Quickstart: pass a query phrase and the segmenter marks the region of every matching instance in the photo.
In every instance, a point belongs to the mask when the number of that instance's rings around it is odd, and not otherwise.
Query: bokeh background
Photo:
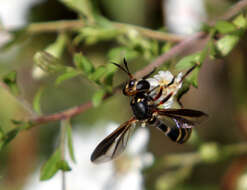
[[[129,103],[129,99],[118,93],[97,107],[89,110],[72,118],[74,149],[77,164],[72,163],[68,157],[72,171],[66,174],[66,186],[70,189],[177,189],[217,190],[221,189],[242,190],[247,189],[247,156],[241,154],[221,160],[217,158],[187,167],[167,167],[165,162],[173,162],[177,157],[186,159],[197,159],[192,155],[200,151],[196,143],[190,142],[184,145],[178,145],[172,142],[157,130],[151,128],[138,130],[134,135],[125,154],[119,160],[101,165],[93,165],[90,161],[90,155],[97,143],[102,139],[114,128],[128,119],[132,115]],[[41,87],[45,89],[40,100],[43,114],[54,113],[89,101],[98,87],[85,77],[76,77],[66,81],[59,85],[54,85],[55,76],[51,74],[46,75],[35,70],[33,58],[35,53],[44,49],[56,40],[57,33],[49,32],[21,35],[22,28],[33,22],[44,22],[60,20],[77,19],[78,15],[60,1],[50,0],[27,0],[23,1],[11,0],[6,1],[2,0],[0,4],[0,46],[5,47],[0,50],[0,77],[13,70],[17,70],[17,83],[20,90],[20,99],[31,106],[36,93]],[[247,78],[246,53],[246,34],[228,56],[214,61],[207,59],[200,70],[198,90],[192,87],[183,97],[182,102],[186,108],[202,110],[210,115],[209,119],[196,128],[193,133],[194,141],[204,143],[208,155],[224,146],[246,142],[247,135],[247,89],[246,82]],[[233,0],[136,0],[115,1],[111,0],[96,1],[100,12],[107,18],[113,21],[132,24],[149,28],[155,30],[159,29],[186,36],[200,29],[202,23],[210,19],[214,19],[226,12],[228,8],[239,1]],[[60,171],[50,180],[43,182],[39,181],[40,168],[53,152],[58,143],[60,122],[51,122],[51,123],[22,132],[6,147],[0,151],[0,189],[8,190],[17,189],[30,189],[61,188],[62,177]],[[30,113],[23,108],[14,97],[1,87],[0,92],[0,126],[7,130],[13,127],[11,119],[19,120],[30,117]],[[89,45],[81,43],[77,46],[77,51],[81,51],[91,60],[94,65],[109,64],[107,55],[110,49],[119,45],[113,39]],[[140,56],[129,61],[131,71],[135,72],[149,63],[155,56],[147,58]],[[72,65],[71,47],[66,47],[62,57],[63,61],[68,65]],[[114,87],[126,80],[126,76],[118,71],[114,77]],[[6,48],[4,44],[15,37],[10,30],[21,36]],[[196,51],[198,47],[196,45],[182,54],[186,55]],[[172,60],[170,64],[176,63],[182,56]],[[165,160],[168,155],[176,155],[170,160]]]

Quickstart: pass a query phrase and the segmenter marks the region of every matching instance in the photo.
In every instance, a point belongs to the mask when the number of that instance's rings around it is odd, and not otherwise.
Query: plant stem
[[[83,20],[64,20],[60,21],[53,21],[36,23],[30,24],[26,29],[27,32],[32,34],[39,33],[53,32],[57,32],[70,31],[77,30],[85,26]]]
[[[179,42],[185,39],[185,37],[181,35],[171,34],[163,32],[156,31],[146,28],[129,24],[128,24],[113,22],[113,25],[117,28],[127,28],[129,30],[133,29],[136,30],[142,35],[149,38],[162,41]]]
[[[66,133],[66,126],[67,120],[61,120],[61,129],[60,127],[61,132],[60,143],[61,155],[61,159],[64,160],[65,158],[65,147],[66,139],[65,141]],[[64,171],[62,171],[62,190],[65,190],[66,188],[66,175]]]
[[[32,34],[39,33],[54,32],[73,31],[77,30],[85,26],[83,20],[64,20],[62,21],[57,21],[43,22],[30,24],[26,29],[27,32]],[[112,22],[112,25],[118,29],[122,31],[136,30],[142,35],[149,38],[162,41],[178,42],[183,41],[184,37],[180,35],[172,34],[156,31],[146,28],[138,26],[122,23]]]

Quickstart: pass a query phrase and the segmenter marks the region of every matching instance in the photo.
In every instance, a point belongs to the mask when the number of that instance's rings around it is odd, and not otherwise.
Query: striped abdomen
[[[192,130],[192,128],[185,128],[177,127],[176,125],[173,127],[169,127],[166,125],[160,120],[156,118],[152,121],[152,125],[153,125],[159,129],[163,132],[164,132],[166,136],[167,136],[173,141],[180,144],[185,143],[189,138],[191,134]]]

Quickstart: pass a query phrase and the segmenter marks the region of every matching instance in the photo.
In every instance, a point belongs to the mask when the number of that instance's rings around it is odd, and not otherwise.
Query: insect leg
[[[157,104],[157,106],[161,105],[168,101],[173,94],[173,92],[170,93],[162,100]]]
[[[158,93],[153,99],[154,101],[158,100],[161,96],[163,91],[163,86],[160,86],[160,89]]]

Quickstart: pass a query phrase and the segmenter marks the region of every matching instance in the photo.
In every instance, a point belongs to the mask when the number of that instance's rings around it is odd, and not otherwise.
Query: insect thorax
[[[131,100],[130,104],[132,108],[133,113],[138,120],[143,120],[150,119],[152,116],[152,108],[149,104],[149,100],[148,96],[147,96],[143,94],[138,94]]]

